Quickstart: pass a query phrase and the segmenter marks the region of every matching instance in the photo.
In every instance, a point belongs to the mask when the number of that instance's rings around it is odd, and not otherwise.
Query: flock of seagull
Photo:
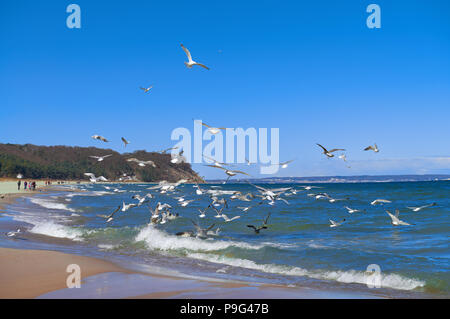
[[[266,203],[271,206],[280,201],[289,204],[285,197],[295,195],[302,190],[306,192],[318,186],[299,186],[304,189],[293,187],[276,188],[271,189],[252,184],[247,181],[247,183],[253,186],[257,193],[249,192],[245,194],[239,191],[228,191],[211,188],[207,190],[202,189],[198,184],[193,185],[196,189],[195,194],[199,196],[209,196],[209,205],[203,209],[198,209],[199,213],[198,217],[204,219],[210,209],[215,213],[214,217],[228,223],[241,218],[238,216],[228,217],[223,211],[229,207],[230,201],[251,202],[257,200],[257,204],[246,206],[237,206],[243,213],[255,207]],[[171,213],[172,206],[167,203],[157,202],[153,209],[149,202],[154,197],[150,192],[143,196],[135,195],[131,198],[138,202],[125,204],[124,200],[110,215],[99,215],[108,223],[112,222],[118,213],[124,213],[133,208],[146,204],[150,213],[149,224],[164,224],[179,217],[178,213]],[[180,207],[185,207],[198,199],[185,199],[185,196],[176,196],[178,186],[187,182],[187,180],[181,180],[175,183],[164,181],[148,189],[167,195],[175,193],[174,198]],[[213,231],[215,223],[203,229],[198,222],[190,219],[196,231],[178,232],[176,236],[205,238],[211,235],[218,235],[220,228]],[[230,178],[239,174],[251,176],[244,171],[229,168],[234,165],[220,162],[212,158],[203,155],[209,164],[205,166],[223,170],[227,177],[223,184],[227,183]],[[310,193],[306,195],[317,200],[327,200],[331,203],[350,200],[347,198],[334,198],[326,193]],[[182,43],[181,46],[189,61],[184,62],[187,68],[198,66],[210,70],[204,64],[194,61],[189,50]],[[346,152],[344,148],[336,148],[328,149],[321,144],[316,143],[321,149],[323,154],[329,159],[335,157],[335,152]],[[263,230],[268,229],[270,213],[262,220],[260,225],[246,225],[258,234]],[[393,215],[389,210],[385,211],[391,219],[392,225],[397,226],[410,224],[399,219],[399,210],[397,209]],[[153,161],[145,161],[129,157],[126,161],[134,163],[141,167],[150,166],[154,168],[157,167]],[[177,164],[185,162],[182,149],[178,154],[172,152],[171,163]],[[214,127],[202,122],[207,131],[214,135],[226,129],[226,127]],[[91,173],[85,173],[89,178],[91,182],[103,182],[108,180],[103,176],[97,177]],[[437,205],[433,203],[419,207],[407,207],[415,212]],[[342,221],[337,222],[330,219],[329,227],[334,228],[342,225],[346,221],[345,217]],[[385,199],[376,199],[369,204],[374,205],[381,205],[392,202]],[[365,148],[364,151],[371,151],[378,153],[379,149],[376,143]],[[286,168],[295,160],[290,160],[271,165],[278,165],[282,168]],[[113,155],[89,156],[100,162]],[[350,214],[366,211],[343,206]],[[93,134],[92,138],[104,142],[109,142],[105,137]],[[346,153],[340,153],[337,157],[347,163]],[[154,85],[140,88],[144,93],[148,93]],[[132,180],[132,177],[123,174],[120,180]],[[123,137],[121,139],[125,147],[131,142]],[[158,152],[163,154],[177,148],[169,148]],[[247,165],[257,164],[246,159]],[[114,192],[121,192],[115,188]],[[224,196],[230,196],[227,200]]]
[[[206,198],[209,205],[203,209],[198,209],[198,218],[203,219],[208,216],[216,218],[224,224],[229,223],[241,218],[240,214],[230,217],[223,212],[230,208],[233,201],[252,202],[244,206],[233,206],[243,213],[255,207],[265,204],[273,206],[280,202],[289,205],[288,197],[296,195],[301,191],[306,191],[322,188],[318,186],[296,186],[277,188],[268,188],[253,184],[247,180],[247,184],[253,187],[254,191],[247,192],[232,190],[225,190],[216,185],[211,185],[203,188],[198,184],[194,184],[195,194],[180,193],[177,187],[189,181],[183,179],[173,183],[163,181],[145,189],[161,194],[165,194],[175,201],[179,207],[186,207],[192,203]],[[106,223],[112,222],[119,213],[125,213],[133,208],[147,205],[149,212],[149,225],[163,225],[182,216],[177,213],[173,213],[177,208],[167,203],[157,202],[152,204],[151,200],[155,198],[151,191],[144,195],[133,195],[132,198],[137,202],[127,203],[123,201],[110,215],[97,215],[105,219]],[[194,231],[189,230],[176,233],[177,236],[205,239],[211,236],[218,236],[220,232],[220,227],[214,228],[218,222],[212,224],[206,227],[202,227],[199,222],[188,218],[194,227]],[[332,203],[351,200],[347,198],[334,198],[326,193],[307,193],[307,196],[319,200],[326,200]],[[256,234],[269,228],[269,219],[272,213],[268,213],[260,224],[246,224]],[[397,208],[394,214],[386,210],[393,226],[406,226],[413,225],[399,219],[399,212]],[[416,213],[430,207],[436,206],[436,202],[427,205],[416,207],[406,207]],[[373,206],[391,203],[388,199],[376,199],[369,203]],[[334,228],[343,225],[346,220],[345,218],[341,221],[337,222],[330,219],[329,227]],[[366,210],[354,209],[344,205],[349,214],[365,213]],[[187,200],[187,196],[198,196]],[[108,190],[111,187],[105,186]]]

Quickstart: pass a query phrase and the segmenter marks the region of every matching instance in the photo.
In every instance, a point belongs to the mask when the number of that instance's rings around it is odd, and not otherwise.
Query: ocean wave
[[[353,270],[345,271],[328,271],[322,270],[310,271],[299,267],[271,264],[258,264],[253,261],[245,259],[231,258],[223,256],[199,253],[193,253],[188,255],[188,257],[221,264],[261,271],[267,273],[295,276],[305,276],[316,279],[327,280],[332,280],[344,283],[352,283],[367,284],[368,276],[365,272]],[[381,287],[402,290],[411,290],[425,285],[425,282],[415,279],[407,278],[397,274],[385,274],[381,273]]]
[[[76,210],[69,208],[66,204],[62,203],[59,203],[48,199],[32,197],[30,200],[33,203],[45,208],[50,209],[59,210],[63,210],[72,212],[76,212]]]
[[[83,241],[82,237],[83,233],[81,230],[49,221],[49,222],[36,223],[33,228],[29,229],[31,233],[39,234],[59,238],[67,238],[76,241]]]
[[[164,231],[159,230],[153,226],[149,225],[142,229],[135,238],[135,241],[144,241],[148,248],[167,251],[168,250],[183,250],[181,249],[192,251],[214,251],[223,250],[231,247],[235,247],[245,249],[260,249],[264,247],[263,245],[252,245],[244,242],[228,241],[223,241],[217,240],[209,241],[191,237],[179,237],[165,233]]]

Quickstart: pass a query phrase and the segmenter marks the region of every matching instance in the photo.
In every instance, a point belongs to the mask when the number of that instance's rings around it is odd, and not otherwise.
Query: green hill
[[[183,178],[193,182],[203,182],[202,178],[197,175],[188,163],[174,164],[170,163],[171,155],[153,152],[139,151],[121,154],[110,149],[103,149],[91,147],[47,146],[38,146],[30,144],[21,145],[13,144],[0,144],[0,177],[10,177],[14,178],[20,173],[26,178],[43,179],[88,180],[84,173],[90,172],[98,176],[103,176],[112,181],[116,181],[124,174],[135,176],[137,180],[145,182],[157,182],[163,180],[173,182]],[[133,162],[125,161],[132,157],[145,161],[152,160],[157,167],[148,166],[142,167]],[[102,156],[111,154],[113,155],[100,162],[88,156]]]

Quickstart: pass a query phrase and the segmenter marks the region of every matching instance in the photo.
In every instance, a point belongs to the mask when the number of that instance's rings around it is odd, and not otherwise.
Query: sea
[[[326,291],[351,291],[384,298],[450,298],[450,181],[428,181],[424,182],[319,183],[306,190],[303,184],[256,184],[234,183],[200,184],[200,189],[194,184],[183,184],[164,194],[153,184],[144,183],[126,184],[105,183],[58,186],[33,196],[19,198],[7,206],[0,216],[0,247],[47,249],[107,259],[131,270],[199,279],[272,284],[293,288],[308,288]],[[259,195],[256,185],[268,189],[291,188],[273,203],[256,196],[247,201],[232,198],[235,193]],[[178,217],[163,224],[150,224],[150,208],[154,209],[158,202],[171,205],[170,212]],[[152,194],[148,202],[124,212],[118,211],[111,222],[107,223],[105,217],[124,204],[139,202],[131,196],[142,195]],[[229,218],[240,217],[227,222],[212,208],[207,209],[202,219],[199,213],[211,204],[211,197],[227,200],[222,212]],[[176,236],[180,232],[196,231],[194,223],[203,228],[213,227],[206,238]],[[397,209],[400,213],[399,218],[410,225],[393,226],[388,211],[394,214]],[[247,225],[261,226],[268,215],[267,228],[257,233]],[[328,197],[315,199],[317,193],[325,193],[337,200],[331,203]],[[178,197],[193,201],[183,208],[180,204]],[[9,238],[6,233],[18,228],[22,231],[15,236]],[[389,203],[371,205],[375,199],[387,199]],[[409,208],[432,204],[436,204],[415,212]],[[330,220],[341,223],[338,227],[330,227]],[[346,207],[360,211],[350,214]],[[224,204],[216,203],[219,212]]]

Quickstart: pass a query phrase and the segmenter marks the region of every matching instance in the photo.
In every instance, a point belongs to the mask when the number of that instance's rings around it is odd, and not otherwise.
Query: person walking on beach
[[[20,179],[17,183],[18,187],[18,190],[20,190],[21,185],[21,181]]]
[[[27,184],[28,184],[26,180],[24,183],[24,190],[28,189],[27,188]]]
[[[36,183],[34,180],[32,183],[32,190],[34,191],[36,188]]]

